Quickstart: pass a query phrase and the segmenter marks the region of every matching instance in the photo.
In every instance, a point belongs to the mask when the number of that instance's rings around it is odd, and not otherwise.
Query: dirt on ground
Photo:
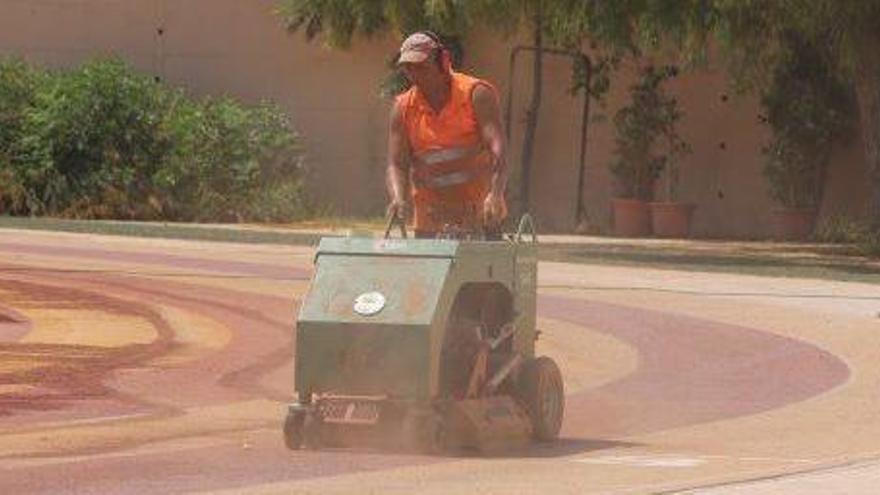
[[[537,493],[652,493],[695,489],[720,490],[751,480],[807,473],[835,473],[833,486],[859,494],[861,476],[845,477],[835,467],[880,458],[880,400],[875,393],[880,381],[880,285],[865,283],[596,263],[542,262],[539,277],[539,351],[559,361],[567,389],[567,409],[561,441],[495,457],[417,455],[390,450],[352,449],[288,452],[280,432],[286,404],[293,396],[294,324],[298,301],[309,287],[311,247],[162,240],[7,230],[0,239],[0,485],[5,493]],[[757,248],[710,244],[706,249],[751,251]],[[698,244],[674,249],[699,253]],[[649,241],[639,249],[661,250]]]

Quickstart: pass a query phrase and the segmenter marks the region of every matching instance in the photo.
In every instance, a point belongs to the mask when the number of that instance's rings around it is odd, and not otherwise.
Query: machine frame
[[[429,452],[439,452],[456,445],[487,450],[500,444],[557,438],[565,405],[560,370],[550,358],[536,358],[537,237],[531,217],[524,215],[516,232],[488,241],[481,236],[456,234],[430,239],[408,239],[401,221],[401,238],[389,236],[396,219],[391,217],[383,239],[356,237],[322,239],[315,254],[315,272],[297,319],[295,380],[296,400],[290,404],[284,424],[285,441],[290,449],[395,441]]]

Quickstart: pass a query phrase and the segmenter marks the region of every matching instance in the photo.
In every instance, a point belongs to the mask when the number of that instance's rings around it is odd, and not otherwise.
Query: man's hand
[[[387,208],[386,214],[389,219],[396,215],[400,220],[405,221],[407,220],[409,213],[409,207],[408,202],[401,198],[392,198]]]
[[[504,194],[493,189],[489,193],[485,199],[483,205],[483,221],[485,226],[490,227],[495,227],[500,225],[507,215],[507,208]]]

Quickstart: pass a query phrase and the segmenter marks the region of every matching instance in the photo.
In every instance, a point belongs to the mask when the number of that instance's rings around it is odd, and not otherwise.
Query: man
[[[412,225],[417,237],[434,237],[437,233],[449,230],[467,231],[492,230],[498,227],[507,215],[505,196],[507,176],[504,135],[501,127],[499,103],[494,87],[488,82],[452,71],[450,53],[432,32],[418,32],[406,38],[400,49],[398,64],[412,87],[396,99],[391,112],[389,139],[389,159],[386,178],[390,200],[389,215],[407,216],[411,205]]]

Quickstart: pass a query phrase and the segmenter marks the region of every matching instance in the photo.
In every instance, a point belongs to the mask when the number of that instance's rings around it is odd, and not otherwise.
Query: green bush
[[[0,210],[23,210],[28,201],[28,190],[15,170],[15,164],[20,161],[21,145],[23,138],[23,127],[27,110],[33,106],[38,91],[45,78],[42,73],[33,69],[20,59],[0,59]]]
[[[195,220],[216,219],[239,221],[246,219],[269,220],[283,220],[298,216],[306,207],[303,197],[302,177],[298,139],[290,130],[290,124],[286,116],[271,105],[244,107],[227,98],[206,100],[198,104],[183,102],[169,121],[166,131],[175,145],[165,166],[155,178],[169,193],[165,200],[176,216]],[[285,204],[268,204],[283,200]]]
[[[48,215],[82,218],[103,218],[236,221],[253,220],[291,220],[303,216],[308,210],[302,187],[301,151],[286,115],[279,108],[267,104],[249,107],[228,98],[192,100],[181,90],[158,84],[117,59],[92,61],[74,70],[63,72],[38,71],[19,61],[6,61],[0,67],[0,118],[14,123],[7,134],[0,134],[0,157],[0,201],[11,214]]]
[[[140,210],[150,190],[149,176],[162,165],[162,159],[171,145],[159,132],[169,92],[146,77],[135,74],[122,62],[111,60],[91,62],[74,71],[54,73],[37,94],[34,105],[25,114],[21,165],[29,189],[35,195],[33,213],[91,218],[95,217],[134,218],[156,216]]]
[[[874,233],[870,233],[863,241],[858,244],[858,248],[863,255],[872,258],[880,258],[880,234]]]
[[[30,67],[21,59],[15,58],[11,59],[0,60],[0,153],[4,160],[10,160],[11,146],[18,138],[22,126],[25,110],[33,105],[41,74]]]
[[[816,241],[838,244],[849,244],[854,246],[862,255],[874,258],[880,257],[880,235],[871,231],[868,222],[857,220],[847,216],[837,215],[824,220],[816,228],[815,237]]]
[[[822,221],[817,225],[814,236],[817,241],[822,242],[840,244],[856,244],[866,240],[870,231],[866,222],[859,221],[844,215],[833,215]]]

